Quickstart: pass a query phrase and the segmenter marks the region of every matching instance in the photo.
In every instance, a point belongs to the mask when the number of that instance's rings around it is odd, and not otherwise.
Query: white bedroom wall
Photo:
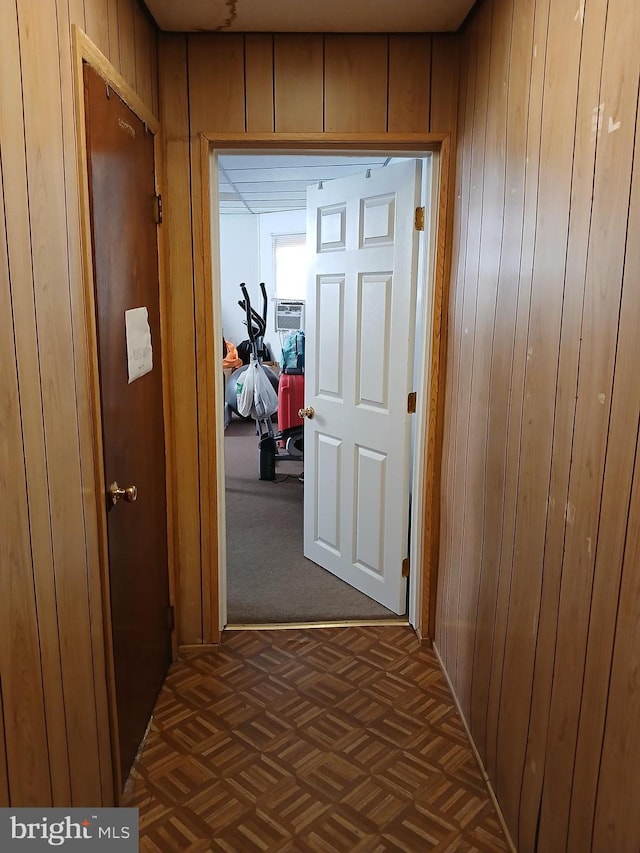
[[[269,300],[266,340],[276,361],[280,359],[281,347],[279,334],[274,330],[274,306],[275,290],[273,248],[273,237],[279,235],[304,233],[306,228],[306,214],[304,210],[297,210],[257,215],[224,215],[220,217],[221,290],[223,332],[226,339],[236,344],[247,338],[246,328],[241,311],[237,304],[241,296],[239,285],[243,280],[247,285],[252,302],[258,311],[262,310],[259,282],[264,280]]]
[[[256,309],[261,310],[260,292],[258,286],[260,278],[258,215],[225,215],[220,217],[221,302],[222,306],[222,324],[224,337],[236,345],[247,338],[246,326],[243,322],[243,314],[237,303],[242,296],[239,285],[242,281],[246,283],[252,300],[256,300]]]

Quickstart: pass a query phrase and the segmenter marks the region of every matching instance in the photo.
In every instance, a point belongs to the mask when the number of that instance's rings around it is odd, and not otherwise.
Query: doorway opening
[[[269,298],[264,357],[278,373],[281,367],[281,351],[287,335],[277,325],[277,299],[303,302],[302,316],[309,318],[306,287],[306,274],[299,292],[293,292],[290,276],[286,281],[287,292],[278,290],[278,262],[287,248],[300,246],[300,235],[307,234],[306,185],[321,187],[348,174],[367,175],[408,160],[420,162],[419,203],[427,210],[427,226],[417,240],[418,262],[414,271],[416,288],[411,309],[411,388],[418,391],[421,403],[409,426],[412,477],[407,482],[407,506],[411,500],[410,524],[406,529],[407,551],[414,568],[419,569],[421,551],[426,419],[433,293],[433,278],[438,182],[431,152],[388,152],[383,151],[333,154],[300,151],[275,154],[262,150],[249,153],[214,149],[210,153],[211,218],[214,342],[240,344],[248,334],[238,302],[240,282],[246,282],[252,297],[258,296],[258,281],[265,281]],[[229,400],[229,387],[233,385],[230,367],[220,384],[217,400],[225,415],[217,418],[219,445],[218,466],[220,627],[232,625],[398,619],[399,607],[392,612],[303,556],[302,536],[305,477],[304,460],[278,461],[275,481],[261,482],[258,478],[258,450],[254,421],[244,421],[219,402],[222,396]],[[420,571],[414,571],[409,580],[407,603],[400,618],[416,626],[419,611]],[[372,347],[384,349],[388,342],[380,339]]]

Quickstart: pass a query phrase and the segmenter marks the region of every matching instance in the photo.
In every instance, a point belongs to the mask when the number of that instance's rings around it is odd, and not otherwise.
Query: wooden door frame
[[[223,466],[217,462],[223,457],[223,407],[216,402],[224,399],[221,365],[222,361],[222,342],[216,334],[213,289],[219,279],[218,258],[213,256],[213,246],[219,239],[219,224],[211,218],[211,152],[216,151],[264,153],[381,153],[420,157],[431,153],[434,158],[433,176],[437,183],[438,202],[434,236],[432,281],[434,285],[430,344],[431,354],[428,387],[418,388],[418,398],[429,397],[426,413],[427,433],[419,437],[426,452],[426,466],[418,499],[423,505],[423,525],[417,555],[421,565],[412,567],[418,595],[416,632],[422,641],[429,643],[434,639],[439,536],[440,473],[442,452],[446,358],[446,334],[453,203],[450,182],[451,135],[441,133],[409,134],[337,133],[223,133],[205,132],[200,134],[201,206],[203,261],[202,275],[194,277],[196,311],[201,321],[197,323],[196,354],[197,372],[204,370],[205,377],[198,376],[198,385],[206,392],[197,398],[198,423],[205,424],[205,439],[201,448],[199,486],[212,497],[208,519],[202,530],[203,576],[210,591],[212,642],[219,642],[221,634],[219,571],[224,555],[224,535],[220,535],[220,509],[224,507]]]
[[[90,66],[125,103],[153,135],[156,191],[161,193],[162,159],[162,142],[159,122],[135,92],[81,29],[74,25],[72,29],[74,93],[75,100],[77,159],[79,189],[83,291],[80,309],[86,334],[87,354],[87,383],[89,388],[92,426],[93,474],[95,484],[99,562],[99,577],[90,584],[90,593],[100,605],[106,664],[106,687],[110,731],[101,736],[109,736],[112,765],[113,799],[117,805],[120,801],[120,754],[111,622],[106,500],[100,498],[106,495],[99,372],[98,349],[90,206],[84,94],[84,64]],[[164,437],[166,462],[167,551],[170,605],[175,603],[173,461],[170,429],[169,364],[166,281],[164,263],[163,228],[158,228],[158,265]],[[178,652],[175,628],[171,638],[173,660]]]

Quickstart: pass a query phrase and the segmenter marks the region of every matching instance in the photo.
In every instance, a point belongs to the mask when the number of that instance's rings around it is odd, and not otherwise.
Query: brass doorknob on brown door
[[[300,408],[298,411],[298,416],[301,418],[305,418],[313,419],[315,412],[313,407],[309,406],[310,407]]]
[[[108,487],[107,492],[114,506],[119,500],[123,499],[128,502],[131,503],[135,502],[137,498],[137,487],[133,485],[124,488],[120,488],[116,480]]]

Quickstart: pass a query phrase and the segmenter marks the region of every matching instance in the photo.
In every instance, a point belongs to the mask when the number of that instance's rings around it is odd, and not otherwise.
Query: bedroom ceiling
[[[278,155],[221,155],[218,162],[219,170],[219,202],[221,214],[257,214],[305,208],[307,185],[364,172],[368,169],[383,168],[392,158],[378,156],[356,157],[328,155],[324,156]]]
[[[301,2],[301,0],[179,0],[145,0],[147,6],[161,30],[174,31],[302,32],[440,32],[457,30],[474,4],[475,0],[324,0],[320,3]]]

